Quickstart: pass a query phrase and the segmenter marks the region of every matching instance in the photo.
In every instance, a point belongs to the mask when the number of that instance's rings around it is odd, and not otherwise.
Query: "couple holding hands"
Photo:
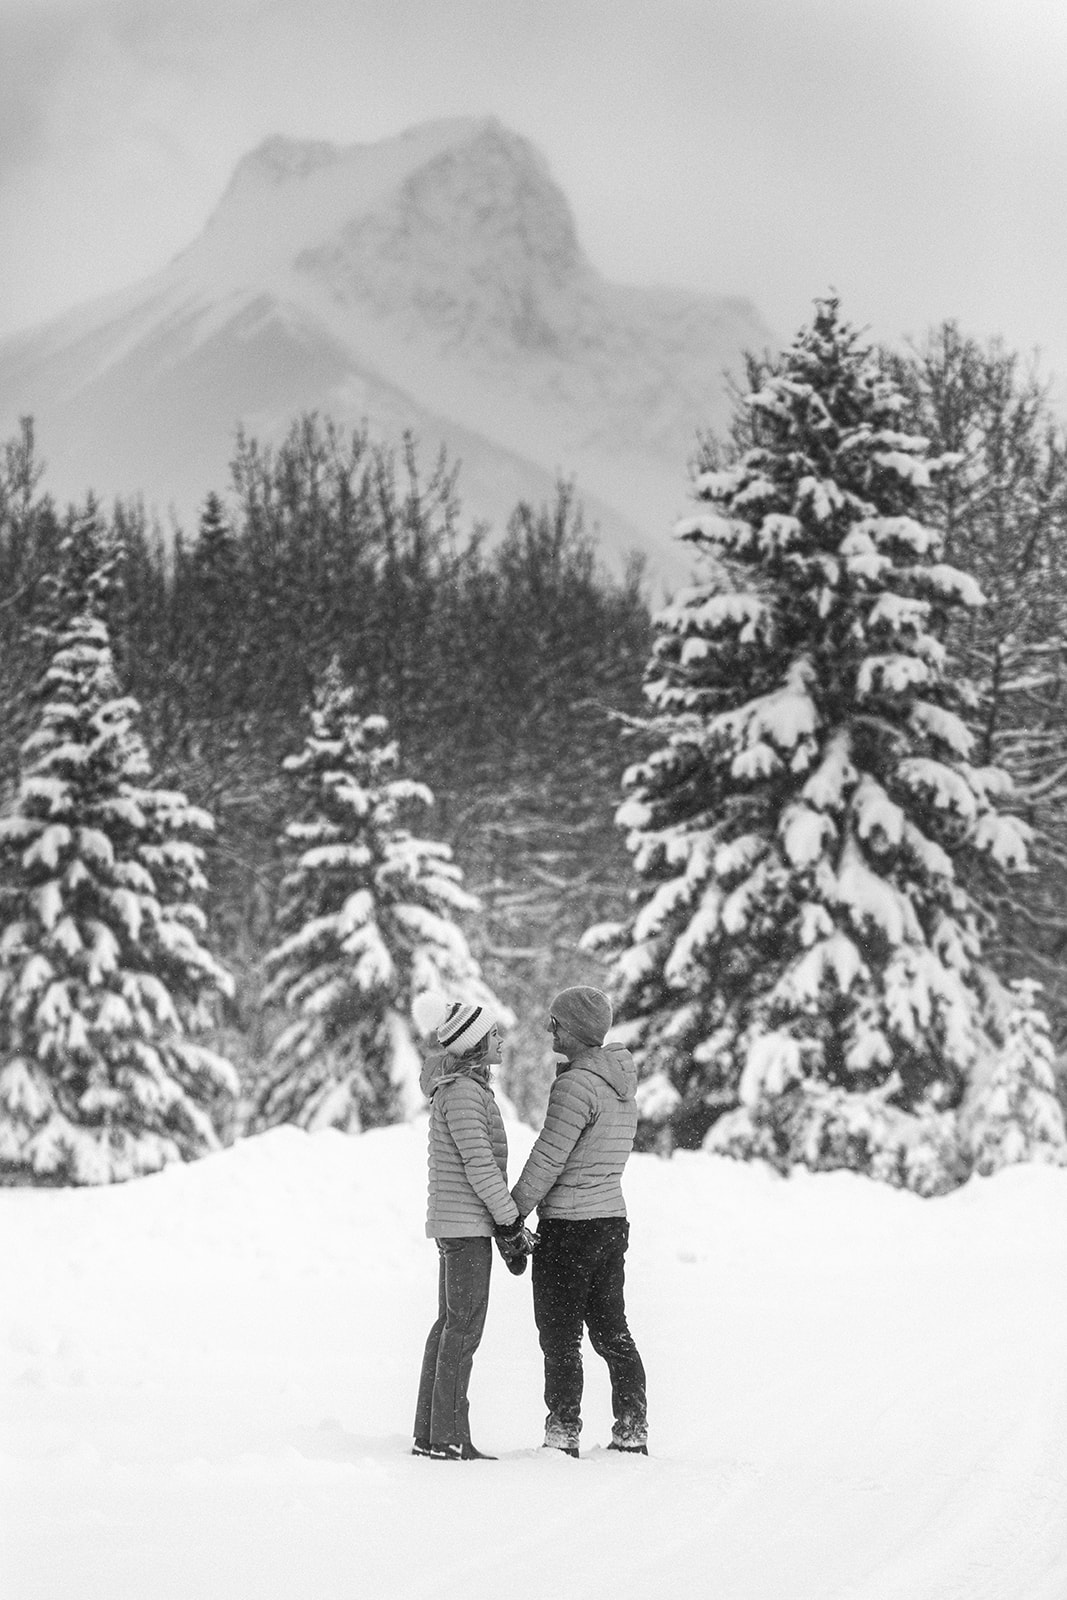
[[[439,1256],[439,1312],[426,1341],[415,1417],[413,1454],[436,1460],[491,1460],[471,1444],[467,1393],[473,1359],[482,1335],[488,1302],[493,1239],[512,1273],[521,1273],[532,1256],[533,1308],[544,1361],[546,1417],[544,1447],[578,1457],[581,1422],[583,1328],[609,1369],[614,1422],[609,1450],[647,1455],[646,1388],[643,1364],[626,1323],[623,1268],[629,1229],[620,1180],[636,1134],[636,1068],[623,1046],[603,1043],[613,1017],[609,999],[595,987],[572,987],[554,997],[548,1024],[558,1064],[541,1132],[512,1191],[507,1186],[507,1139],[489,1081],[491,1067],[500,1063],[500,1021],[484,1006],[419,996],[415,1019],[432,1038],[420,1083],[430,1101],[427,1235],[436,1240]],[[539,1220],[536,1235],[524,1223],[536,1208]]]

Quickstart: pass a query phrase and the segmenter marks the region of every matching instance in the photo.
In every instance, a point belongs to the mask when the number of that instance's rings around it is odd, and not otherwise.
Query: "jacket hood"
[[[442,1050],[435,1050],[426,1057],[420,1073],[420,1087],[426,1098],[431,1098],[436,1089],[442,1086],[444,1082],[452,1081],[457,1075],[457,1058]]]
[[[597,1047],[589,1047],[573,1058],[566,1070],[572,1070],[579,1067],[593,1072],[607,1083],[621,1100],[628,1100],[635,1095],[637,1084],[637,1070],[630,1052],[620,1044],[610,1043]]]
[[[435,1050],[425,1059],[420,1074],[420,1088],[427,1099],[431,1099],[437,1089],[464,1076],[472,1078],[488,1088],[488,1070],[468,1064],[464,1065],[461,1059],[443,1050]]]

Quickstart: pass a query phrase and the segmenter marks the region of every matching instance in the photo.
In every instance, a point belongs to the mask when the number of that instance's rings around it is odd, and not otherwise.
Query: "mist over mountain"
[[[725,370],[740,371],[742,353],[773,341],[750,302],[680,290],[626,287],[606,281],[584,256],[569,205],[537,149],[493,118],[434,121],[373,145],[346,146],[273,137],[242,160],[202,234],[156,276],[0,343],[0,425],[10,434],[22,414],[33,413],[52,491],[60,497],[143,493],[148,504],[191,525],[208,489],[225,489],[237,425],[262,440],[279,439],[297,413],[311,409],[394,442],[412,428],[427,463],[442,442],[461,464],[459,488],[466,518],[486,517],[499,529],[519,498],[549,499],[557,475],[572,476],[609,557],[641,547],[663,575],[681,570],[669,528],[686,501],[687,467],[699,428],[726,426]]]

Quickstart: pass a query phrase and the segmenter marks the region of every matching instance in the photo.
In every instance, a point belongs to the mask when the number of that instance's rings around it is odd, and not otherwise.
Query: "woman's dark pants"
[[[587,1327],[593,1349],[607,1364],[611,1387],[615,1442],[643,1445],[647,1430],[646,1380],[642,1362],[627,1325],[624,1301],[624,1266],[629,1224],[624,1218],[606,1217],[577,1221],[542,1219],[538,1225],[539,1243],[531,1258],[534,1311],[545,1366],[546,1440],[577,1444],[581,1423],[583,1327]]]
[[[470,1441],[467,1393],[474,1355],[482,1336],[487,1310],[492,1260],[491,1240],[487,1237],[438,1238],[439,1264],[439,1314],[429,1333],[423,1358],[413,1436],[439,1444],[459,1444]]]

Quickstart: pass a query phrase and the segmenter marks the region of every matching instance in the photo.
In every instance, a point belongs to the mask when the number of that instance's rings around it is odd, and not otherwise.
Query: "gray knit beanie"
[[[613,1010],[607,995],[593,987],[578,986],[568,988],[559,993],[552,1002],[551,1013],[562,1027],[582,1043],[592,1046],[601,1045],[613,1019]]]

